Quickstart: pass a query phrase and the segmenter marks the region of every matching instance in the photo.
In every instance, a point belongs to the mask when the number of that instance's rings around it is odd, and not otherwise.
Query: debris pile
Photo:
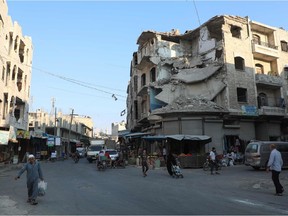
[[[181,97],[176,98],[172,103],[166,106],[153,111],[155,113],[172,112],[179,111],[184,112],[182,111],[197,112],[228,112],[228,110],[205,98],[198,96],[196,96],[192,98],[187,98],[183,96],[179,96]]]

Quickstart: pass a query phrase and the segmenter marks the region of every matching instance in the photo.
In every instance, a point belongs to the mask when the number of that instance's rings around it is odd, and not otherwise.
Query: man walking
[[[148,161],[148,156],[146,150],[147,149],[144,149],[141,155],[142,163],[142,172],[144,177],[148,176],[147,175],[147,172],[149,168]]]
[[[279,180],[279,175],[282,169],[283,163],[282,157],[280,152],[276,149],[276,145],[275,144],[271,144],[270,147],[271,152],[267,166],[267,171],[268,173],[270,169],[272,172],[272,180],[274,184],[276,191],[276,196],[282,196],[284,191],[284,189]]]
[[[215,167],[216,170],[216,174],[220,174],[218,171],[218,167],[216,157],[216,151],[215,147],[212,147],[212,149],[210,153],[210,159],[211,175],[215,174],[213,172]]]
[[[39,178],[44,181],[42,171],[40,165],[35,159],[34,155],[29,155],[28,158],[28,162],[24,165],[15,178],[15,180],[19,179],[22,174],[26,171],[27,171],[27,184],[28,194],[28,198],[27,202],[31,203],[33,205],[39,204],[38,203],[36,200],[36,199],[38,195],[38,186]]]

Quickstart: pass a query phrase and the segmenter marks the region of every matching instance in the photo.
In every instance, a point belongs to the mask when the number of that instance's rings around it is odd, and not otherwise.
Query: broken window
[[[14,42],[14,51],[17,52],[18,46],[18,38],[20,37],[17,36]]]
[[[243,58],[241,57],[235,57],[234,59],[235,69],[244,71],[245,66],[245,62]]]
[[[156,80],[156,71],[155,67],[151,69],[150,72],[150,82],[155,82]]]
[[[142,87],[146,85],[146,75],[144,74],[142,74],[141,79],[141,87]]]
[[[247,89],[243,88],[237,88],[237,101],[240,102],[247,102]]]
[[[281,41],[281,50],[287,52],[288,52],[288,46],[286,41]]]
[[[15,109],[14,112],[14,116],[17,122],[20,118],[20,109]]]
[[[259,74],[264,74],[264,70],[263,65],[259,64],[257,64],[255,65],[256,71],[256,73]]]
[[[230,31],[232,35],[232,37],[238,38],[241,39],[241,27],[237,26],[233,26],[233,24],[230,29]]]

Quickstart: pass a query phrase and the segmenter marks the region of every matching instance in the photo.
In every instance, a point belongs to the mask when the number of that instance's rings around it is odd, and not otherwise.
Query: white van
[[[104,149],[104,145],[90,145],[87,150],[87,159],[89,163],[91,163],[97,159],[97,155],[98,155],[100,151]]]
[[[245,165],[253,167],[253,168],[258,170],[262,168],[266,169],[269,160],[271,149],[270,151],[270,147],[271,143],[276,145],[276,149],[281,152],[282,157],[283,161],[283,168],[288,168],[288,142],[276,141],[251,141],[247,146],[245,150]]]

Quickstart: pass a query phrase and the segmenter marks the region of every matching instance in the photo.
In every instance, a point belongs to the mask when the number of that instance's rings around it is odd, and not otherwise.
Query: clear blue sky
[[[189,1],[88,1],[38,1],[8,0],[8,14],[21,25],[23,34],[32,37],[34,50],[31,89],[31,95],[33,99],[30,109],[34,111],[40,107],[50,114],[51,108],[51,99],[56,98],[55,107],[65,114],[70,114],[73,107],[75,114],[92,116],[95,129],[111,131],[111,123],[126,120],[126,115],[120,116],[121,111],[126,109],[126,92],[130,74],[130,64],[133,52],[137,51],[137,39],[144,30],[153,30],[163,32],[178,28],[182,34],[187,30],[192,30],[208,20],[214,16],[224,14],[229,15],[248,16],[252,20],[276,27],[282,27],[288,31],[288,1]],[[115,94],[118,100],[114,100],[111,94]]]

